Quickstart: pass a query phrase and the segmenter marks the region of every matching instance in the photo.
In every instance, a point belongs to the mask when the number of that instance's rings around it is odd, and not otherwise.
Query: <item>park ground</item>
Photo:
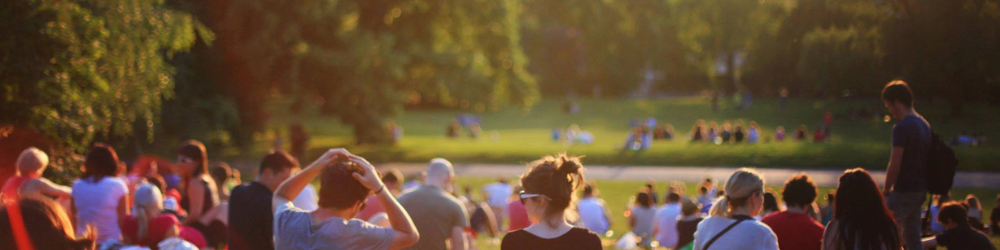
[[[344,147],[375,162],[424,162],[435,157],[444,157],[458,163],[493,163],[512,164],[530,161],[542,155],[563,152],[586,156],[585,161],[590,164],[664,166],[752,166],[768,168],[829,169],[860,167],[868,169],[884,168],[888,158],[892,122],[886,122],[881,118],[851,119],[847,112],[864,108],[885,114],[880,100],[834,99],[827,100],[790,99],[782,109],[777,99],[756,99],[750,108],[739,111],[723,100],[718,112],[713,112],[709,100],[698,97],[679,97],[651,100],[578,100],[579,113],[569,114],[562,111],[563,100],[546,99],[530,109],[509,108],[494,112],[457,109],[408,109],[392,121],[404,128],[403,138],[396,145],[355,145],[351,129],[336,117],[319,115],[311,108],[300,114],[284,112],[285,103],[272,103],[272,117],[268,132],[255,136],[257,144],[242,153],[227,154],[226,158],[234,160],[256,159],[272,147],[276,129],[281,132],[288,146],[288,124],[301,123],[311,136],[307,158],[314,158],[327,148]],[[1000,108],[983,105],[966,105],[962,117],[952,117],[947,103],[932,104],[917,102],[917,110],[929,120],[935,131],[945,137],[953,137],[962,132],[984,132],[990,136],[1000,124]],[[746,123],[755,121],[763,128],[762,144],[713,145],[705,143],[689,143],[686,138],[693,124],[700,119],[717,122],[742,120]],[[642,151],[621,150],[629,131],[630,119],[643,119],[654,116],[660,123],[669,123],[675,127],[675,139],[670,141],[655,141],[650,148]],[[958,170],[1000,172],[1000,147],[989,145],[976,147],[963,146],[955,147],[960,163]],[[770,141],[777,126],[784,126],[790,133],[796,126],[805,125],[811,130],[818,127],[826,111],[834,115],[830,139],[824,143]],[[458,139],[445,138],[445,127],[460,114],[470,114],[480,117],[484,135],[477,139],[470,138],[466,129]],[[575,124],[583,130],[591,132],[595,138],[593,144],[583,145],[552,141],[551,133],[554,128],[564,129]]]
[[[310,108],[299,115],[281,111],[288,103],[271,104],[273,117],[268,132],[257,136],[256,143],[249,151],[226,155],[231,160],[252,162],[272,147],[277,128],[288,145],[288,124],[302,123],[311,137],[307,159],[315,158],[328,148],[342,147],[368,158],[375,163],[421,163],[435,157],[445,157],[457,163],[485,163],[518,164],[536,159],[542,155],[564,152],[585,156],[584,163],[618,166],[752,166],[764,168],[824,169],[845,169],[853,166],[877,170],[884,169],[888,158],[891,123],[880,118],[864,119],[850,119],[847,114],[852,109],[885,110],[879,100],[828,100],[790,99],[783,109],[777,99],[757,99],[749,109],[739,111],[723,101],[718,112],[713,112],[708,100],[696,96],[652,100],[577,100],[581,110],[573,115],[562,111],[563,100],[545,100],[528,110],[511,108],[493,112],[481,112],[459,109],[408,109],[392,121],[403,127],[405,136],[394,146],[354,145],[351,130],[336,117],[322,116]],[[757,144],[715,145],[690,143],[685,139],[692,125],[699,119],[720,122],[731,120],[756,121],[763,128],[763,137],[773,137],[776,126],[783,126],[789,130],[802,124],[813,130],[820,123],[825,112],[834,114],[830,140],[824,143],[767,141]],[[951,137],[963,132],[986,132],[989,136],[1000,123],[999,108],[990,106],[968,105],[962,117],[951,117],[949,107],[945,103],[931,104],[917,102],[917,108],[943,137]],[[610,247],[628,228],[624,213],[626,206],[645,181],[614,179],[594,179],[614,216],[613,234],[604,238],[605,246]],[[621,150],[633,118],[643,120],[654,116],[659,122],[673,124],[677,137],[671,141],[655,141],[650,149],[638,152]],[[1000,167],[991,163],[1000,162],[1000,148],[990,145],[978,147],[956,147],[961,171],[1000,172]],[[459,139],[445,138],[445,127],[460,114],[477,115],[482,121],[484,136],[478,139],[470,139],[466,130]],[[574,124],[594,135],[594,143],[587,145],[571,145],[551,140],[552,128],[565,128]],[[985,212],[998,205],[993,201],[1000,189],[954,189],[953,197],[975,194],[983,200]],[[458,179],[457,186],[472,185],[476,191],[494,178],[471,177]],[[499,243],[482,236],[475,243],[481,249],[499,249]],[[655,180],[658,192],[662,194],[672,180]],[[686,182],[685,195],[695,195],[694,182]],[[769,188],[776,190],[780,200],[780,183],[768,183]],[[826,193],[833,186],[822,186],[819,193]],[[1000,239],[992,238],[995,245],[1000,246]],[[487,136],[495,131],[499,139]],[[821,197],[818,204],[825,205]]]

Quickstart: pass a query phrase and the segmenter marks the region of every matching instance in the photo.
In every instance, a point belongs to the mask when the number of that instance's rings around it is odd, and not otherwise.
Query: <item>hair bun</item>
[[[578,157],[573,157],[565,155],[560,155],[558,160],[562,163],[557,166],[557,172],[569,175],[574,174],[579,174],[583,166],[580,162]]]

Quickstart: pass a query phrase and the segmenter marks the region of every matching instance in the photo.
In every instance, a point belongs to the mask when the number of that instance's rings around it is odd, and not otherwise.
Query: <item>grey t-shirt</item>
[[[274,227],[275,239],[275,248],[284,250],[331,249],[362,249],[383,250],[388,249],[394,236],[394,230],[387,228],[382,228],[358,219],[346,220],[334,217],[313,225],[312,218],[310,212],[303,211],[291,205],[291,201],[280,205],[276,211]]]
[[[399,197],[398,201],[410,215],[420,235],[418,243],[406,249],[426,250],[447,249],[446,242],[451,236],[452,229],[456,227],[468,228],[470,224],[467,211],[460,201],[443,190],[434,186],[424,185]]]
[[[903,147],[904,149],[897,180],[894,186],[894,190],[904,192],[927,192],[927,186],[926,180],[927,158],[930,149],[931,139],[931,131],[929,123],[921,116],[915,114],[907,116],[902,119],[893,127],[892,134],[892,146],[897,147]]]

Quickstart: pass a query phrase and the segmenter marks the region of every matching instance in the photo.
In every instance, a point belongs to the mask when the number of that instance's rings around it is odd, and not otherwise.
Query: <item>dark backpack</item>
[[[956,169],[959,162],[952,148],[944,142],[938,134],[932,132],[932,139],[929,151],[927,157],[926,182],[929,193],[947,195],[953,185]]]

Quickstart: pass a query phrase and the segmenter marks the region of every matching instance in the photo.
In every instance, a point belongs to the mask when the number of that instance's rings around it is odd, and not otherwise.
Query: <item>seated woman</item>
[[[530,163],[528,172],[521,177],[521,185],[524,189],[519,195],[520,200],[525,206],[532,225],[526,228],[508,233],[502,240],[501,249],[505,250],[560,249],[578,249],[585,250],[602,248],[600,237],[586,229],[574,227],[567,222],[566,215],[572,211],[568,210],[574,199],[574,194],[583,182],[584,178],[582,173],[583,167],[578,158],[565,155],[548,156]]]
[[[754,219],[762,211],[764,200],[764,181],[756,171],[744,168],[736,171],[727,181],[725,188],[725,196],[715,201],[710,210],[708,217],[698,224],[694,237],[694,249],[778,249],[776,234],[768,226]]]
[[[158,243],[171,237],[179,237],[191,243],[200,248],[204,248],[208,245],[200,232],[189,227],[181,227],[178,219],[172,214],[162,212],[163,208],[163,199],[158,187],[148,183],[143,183],[136,189],[134,199],[136,213],[125,218],[121,223],[123,238],[125,244],[148,247],[154,250],[158,249]]]
[[[77,250],[95,250],[95,236],[92,231],[82,237],[78,237],[72,224],[63,209],[52,201],[47,199],[24,198],[18,200],[14,200],[0,207],[0,246],[16,249],[54,249]]]

